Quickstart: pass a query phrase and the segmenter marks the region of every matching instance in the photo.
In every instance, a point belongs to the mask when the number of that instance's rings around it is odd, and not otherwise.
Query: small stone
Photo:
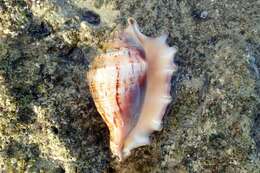
[[[200,18],[205,19],[208,17],[208,12],[206,11],[202,11],[200,14]]]
[[[191,16],[192,16],[194,20],[206,20],[208,17],[208,12],[204,10],[199,10],[195,9],[197,10],[192,11]]]

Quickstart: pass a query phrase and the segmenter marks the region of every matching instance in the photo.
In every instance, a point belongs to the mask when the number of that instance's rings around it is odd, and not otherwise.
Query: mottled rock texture
[[[0,172],[43,172],[52,173],[97,172],[144,173],[149,172],[204,173],[260,173],[260,26],[260,4],[258,0],[225,0],[221,1],[211,0],[154,0],[148,1],[132,0],[0,0]],[[151,137],[153,144],[135,149],[131,156],[122,163],[113,158],[109,149],[109,136],[108,130],[95,108],[85,80],[85,73],[88,69],[88,65],[95,55],[103,51],[103,42],[109,39],[112,33],[125,26],[126,20],[130,16],[136,18],[143,32],[151,36],[156,36],[162,33],[169,33],[168,44],[177,47],[178,51],[175,61],[179,67],[177,72],[173,75],[171,92],[174,99],[170,105],[164,118],[162,131],[154,133]]]

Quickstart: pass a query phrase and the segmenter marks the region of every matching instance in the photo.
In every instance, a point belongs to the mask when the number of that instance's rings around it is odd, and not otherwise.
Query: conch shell
[[[127,157],[132,149],[149,144],[149,135],[155,130],[161,130],[161,122],[167,106],[171,102],[170,89],[170,82],[172,73],[176,70],[173,59],[176,49],[167,45],[166,40],[168,35],[163,35],[156,38],[147,37],[140,32],[137,22],[132,18],[128,18],[128,24],[129,26],[112,41],[107,44],[109,51],[96,57],[92,63],[90,69],[87,73],[87,81],[97,109],[108,126],[110,133],[110,147],[113,154],[117,156],[121,160]]]

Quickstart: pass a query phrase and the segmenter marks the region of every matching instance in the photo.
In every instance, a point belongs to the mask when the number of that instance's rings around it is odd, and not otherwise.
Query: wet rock
[[[52,126],[51,129],[51,130],[56,136],[59,132],[58,128],[54,127],[56,126]]]
[[[3,2],[2,0],[0,2],[0,13],[5,11],[6,9],[7,11],[7,8]]]
[[[33,23],[29,26],[28,33],[31,37],[38,39],[40,39],[46,37],[50,35],[52,31],[52,27],[47,23],[42,21],[38,23]]]
[[[68,62],[70,62],[76,64],[84,65],[88,65],[89,63],[82,50],[83,49],[81,49],[77,47],[69,47],[65,46],[62,50],[59,56]]]
[[[31,144],[27,145],[22,143],[20,143],[14,140],[11,140],[7,146],[5,147],[4,151],[7,158],[15,158],[13,157],[25,158],[29,160],[32,157],[38,157],[40,154],[39,146],[36,144]]]
[[[28,107],[22,107],[24,108],[20,108],[17,113],[17,121],[21,123],[28,124],[35,122],[36,116],[32,109]]]
[[[63,169],[60,165],[60,167],[55,169],[53,172],[58,173],[65,173],[64,167]]]
[[[255,117],[253,124],[252,131],[251,129],[252,137],[254,140],[256,144],[257,151],[260,155],[260,113],[258,113]]]
[[[82,20],[87,22],[93,25],[99,25],[101,21],[100,16],[96,13],[92,11],[88,10],[86,10],[82,12]]]
[[[84,55],[84,53],[81,49],[76,47],[77,48],[74,48],[71,50],[70,51],[68,54],[68,58],[72,61],[78,64],[87,65],[88,63],[87,59]]]
[[[216,44],[218,40],[219,39],[215,36],[212,36],[208,41],[208,45],[214,45],[212,46],[216,45]]]
[[[209,140],[209,142],[210,146],[214,148],[215,149],[224,149],[224,148],[226,145],[226,141],[225,137],[223,133],[217,133],[219,134],[214,134],[210,135]]]
[[[153,1],[129,0],[83,0],[71,1],[59,0],[41,1],[40,5],[27,4],[34,1],[0,0],[1,11],[0,20],[0,36],[5,36],[0,43],[0,170],[6,172],[94,172],[196,172],[260,172],[259,155],[260,142],[259,137],[259,95],[260,91],[259,78],[259,33],[256,28],[259,28],[259,18],[256,4],[257,0],[252,0],[252,4],[243,0],[203,1],[159,0]],[[173,74],[171,93],[173,100],[167,109],[167,113],[164,117],[162,131],[152,134],[151,145],[138,148],[122,163],[114,159],[109,148],[109,135],[107,127],[98,114],[89,93],[85,78],[85,73],[88,67],[88,57],[93,57],[103,51],[103,42],[110,39],[111,33],[126,24],[126,19],[130,16],[135,17],[145,34],[156,36],[168,31],[170,37],[166,40],[169,45],[179,47],[175,60],[179,70]],[[250,39],[250,49],[245,48]]]

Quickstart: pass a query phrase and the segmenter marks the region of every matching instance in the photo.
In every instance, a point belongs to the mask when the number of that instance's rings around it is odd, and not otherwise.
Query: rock
[[[97,0],[57,1],[40,1],[36,4],[29,1],[0,1],[0,151],[0,172],[136,172],[260,172],[259,143],[259,113],[260,83],[259,78],[260,58],[259,16],[256,15],[259,10],[256,0],[249,3],[243,0],[231,1],[179,1],[175,0],[169,1],[114,0],[114,1]],[[154,133],[151,137],[151,145],[135,149],[129,158],[120,164],[110,153],[108,130],[96,109],[88,90],[85,78],[85,73],[92,58],[103,50],[103,42],[111,38],[111,33],[126,24],[126,20],[129,16],[136,18],[144,33],[151,36],[155,36],[168,32],[170,36],[166,42],[179,48],[175,61],[179,69],[172,77],[172,90],[173,102],[167,107],[167,113],[164,117],[162,131]]]

